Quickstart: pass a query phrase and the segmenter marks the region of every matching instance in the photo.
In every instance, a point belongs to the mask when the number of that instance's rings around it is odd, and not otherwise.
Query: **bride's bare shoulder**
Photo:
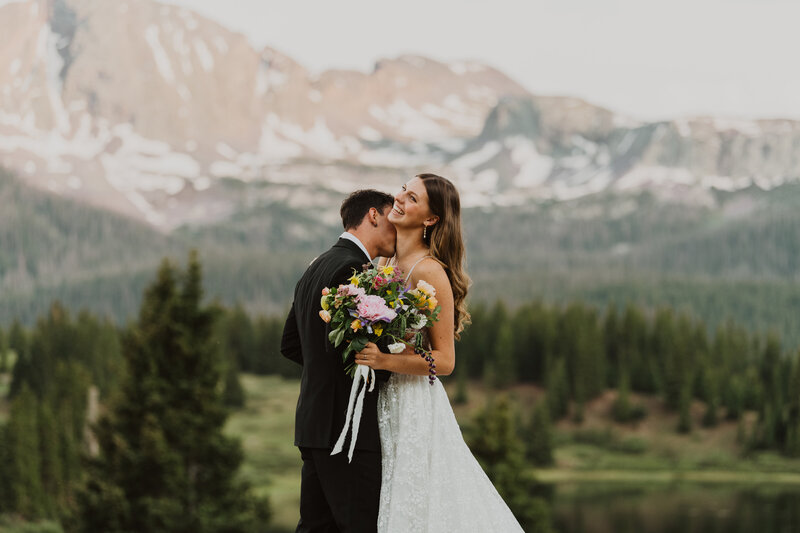
[[[415,285],[421,279],[437,288],[437,292],[444,291],[451,292],[450,282],[445,269],[441,262],[433,258],[427,258],[419,263],[416,267],[413,273],[413,281]]]

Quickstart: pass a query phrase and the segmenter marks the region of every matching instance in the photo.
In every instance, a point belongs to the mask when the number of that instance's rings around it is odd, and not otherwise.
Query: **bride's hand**
[[[364,365],[376,370],[386,369],[385,364],[390,354],[386,354],[380,351],[378,347],[375,343],[369,343],[361,351],[356,353],[355,358],[355,362],[360,365]]]

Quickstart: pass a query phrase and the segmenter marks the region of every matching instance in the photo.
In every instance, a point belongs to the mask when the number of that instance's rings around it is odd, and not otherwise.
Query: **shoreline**
[[[556,469],[534,469],[533,473],[537,481],[548,484],[573,483],[609,482],[620,483],[678,483],[683,482],[717,484],[733,483],[738,484],[753,484],[800,485],[800,473],[781,472],[706,470],[701,471],[639,470],[575,470],[554,468]]]

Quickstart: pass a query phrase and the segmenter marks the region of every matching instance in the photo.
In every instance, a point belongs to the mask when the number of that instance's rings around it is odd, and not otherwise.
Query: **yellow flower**
[[[428,307],[430,310],[434,310],[438,303],[435,297],[431,297],[428,301]]]
[[[392,294],[392,291],[391,290],[387,290],[387,294],[390,295]]]
[[[394,267],[389,265],[387,265],[382,268],[383,275],[388,276],[393,276],[394,272]]]
[[[373,328],[373,330],[377,336],[381,336],[383,331],[383,326],[379,324],[376,324],[372,326]]]
[[[349,280],[352,285],[357,286],[359,285],[359,280],[357,275],[355,273]]]
[[[327,311],[329,308],[329,304],[328,299],[326,296],[322,296],[320,302],[322,309]]]
[[[416,288],[427,296],[434,296],[436,292],[434,287],[430,284],[423,280],[419,280]]]
[[[353,331],[358,331],[362,327],[361,323],[359,319],[354,319],[350,326]]]

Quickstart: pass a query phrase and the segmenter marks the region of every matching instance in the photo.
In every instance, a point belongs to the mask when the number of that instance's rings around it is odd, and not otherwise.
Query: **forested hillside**
[[[800,245],[800,185],[787,185],[767,193],[756,188],[736,193],[719,193],[719,207],[688,206],[659,199],[647,193],[634,196],[598,196],[591,199],[464,211],[464,225],[473,301],[505,300],[512,307],[535,298],[557,303],[582,299],[593,304],[636,302],[651,310],[663,305],[689,310],[706,320],[711,328],[730,316],[753,330],[777,329],[790,345],[800,340],[792,318],[800,313]],[[0,214],[0,324],[17,318],[29,323],[57,298],[69,309],[87,308],[122,322],[136,311],[145,282],[161,257],[181,258],[189,248],[197,248],[206,266],[208,295],[228,304],[241,303],[248,311],[270,314],[285,311],[297,278],[305,265],[332,242],[341,230],[335,211],[343,195],[330,191],[308,189],[299,202],[282,186],[224,181],[228,196],[237,196],[239,209],[221,222],[184,227],[165,235],[137,222],[27,188],[6,173],[0,175],[0,199],[5,207]]]

